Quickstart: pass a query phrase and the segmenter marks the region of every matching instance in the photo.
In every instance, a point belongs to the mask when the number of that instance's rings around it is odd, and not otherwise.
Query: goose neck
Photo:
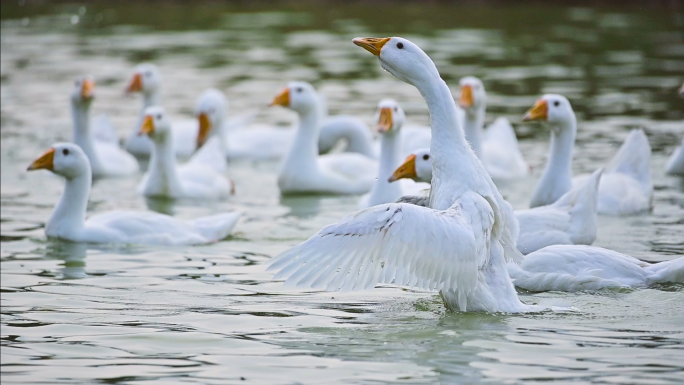
[[[84,152],[88,158],[91,164],[91,169],[96,170],[100,169],[99,161],[97,157],[92,136],[90,129],[90,103],[80,104],[73,102],[72,103],[73,136],[75,142]]]
[[[51,217],[46,226],[46,232],[50,235],[55,230],[65,230],[71,232],[76,232],[84,227],[87,206],[92,180],[90,168],[87,171],[73,178],[65,178],[65,186],[64,191]]]
[[[485,108],[479,107],[471,112],[466,112],[465,116],[464,125],[465,138],[468,141],[478,157],[481,157],[482,145],[482,138],[485,115]]]
[[[167,195],[174,195],[170,193],[180,191],[181,187],[176,168],[176,160],[172,137],[169,135],[158,135],[154,138],[149,167],[149,177],[148,182],[155,190],[167,192]]]
[[[551,143],[549,156],[549,160],[545,169],[543,178],[551,178],[572,180],[572,166],[573,150],[576,132],[576,121],[573,119],[567,122],[564,122],[561,126],[555,127],[551,130]]]
[[[299,126],[290,150],[283,166],[289,170],[299,170],[299,172],[304,172],[312,167],[316,167],[317,163],[320,114],[318,108],[312,108],[304,112],[299,112]]]

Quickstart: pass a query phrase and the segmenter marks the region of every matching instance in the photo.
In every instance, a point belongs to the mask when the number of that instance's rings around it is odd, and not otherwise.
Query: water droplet
[[[84,16],[86,14],[86,10],[87,11],[85,6],[81,6],[79,9],[79,14],[80,16]]]
[[[78,24],[80,19],[78,15],[72,15],[70,20],[72,25]]]

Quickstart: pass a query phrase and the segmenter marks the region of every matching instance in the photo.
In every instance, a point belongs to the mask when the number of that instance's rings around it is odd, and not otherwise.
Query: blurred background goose
[[[651,150],[648,140],[642,129],[636,129],[631,131],[614,157],[605,168],[599,186],[598,214],[617,215],[627,215],[649,210],[652,206],[653,186],[651,180],[649,167]],[[575,185],[587,179],[589,175],[582,175],[572,179],[572,161],[577,127],[575,114],[567,98],[560,95],[548,94],[541,97],[525,115],[523,121],[539,120],[546,123],[551,131],[551,146],[546,167],[531,200],[530,207],[552,204]]]
[[[71,105],[73,124],[73,142],[80,146],[90,161],[93,178],[108,177],[119,177],[133,175],[139,173],[139,165],[135,158],[120,147],[117,141],[110,138],[95,135],[91,128],[91,108],[95,95],[95,84],[93,79],[87,75],[76,79],[71,95]]]
[[[277,105],[292,109],[299,115],[299,126],[289,151],[282,164],[278,177],[278,186],[282,194],[311,193],[336,194],[362,194],[368,192],[372,186],[377,173],[378,165],[376,160],[365,155],[354,153],[338,153],[319,156],[318,151],[318,141],[320,129],[321,111],[320,101],[315,90],[308,82],[290,82],[286,88],[274,99],[271,105]]]
[[[146,135],[153,140],[153,148],[148,169],[139,186],[140,193],[146,197],[179,199],[183,198],[200,199],[220,199],[231,195],[233,188],[232,183],[218,170],[225,169],[225,156],[218,150],[211,152],[215,155],[199,152],[186,163],[180,166],[176,166],[176,158],[173,149],[173,132],[169,118],[162,107],[152,106],[147,109],[143,123],[140,130],[140,135]],[[212,158],[221,165],[213,167],[208,160]],[[218,139],[213,144],[219,146]]]

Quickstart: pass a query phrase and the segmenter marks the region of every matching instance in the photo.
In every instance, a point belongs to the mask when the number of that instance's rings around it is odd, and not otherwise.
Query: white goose
[[[604,248],[581,245],[556,245],[543,248],[527,255],[521,265],[509,264],[509,273],[516,286],[531,291],[568,291],[595,290],[614,287],[622,288],[627,287],[647,287],[656,283],[684,283],[684,257],[669,261],[652,264],[644,262],[632,257]]]
[[[506,261],[520,260],[522,256],[514,246],[518,228],[511,207],[503,198],[467,142],[457,117],[456,106],[448,86],[441,78],[433,62],[419,47],[402,37],[386,38],[357,38],[352,41],[377,56],[382,67],[398,78],[416,87],[426,100],[430,112],[432,132],[431,153],[433,164],[432,188],[429,199],[429,207],[398,203],[380,205],[356,212],[338,223],[328,226],[305,242],[283,253],[272,261],[270,269],[280,269],[274,278],[286,278],[288,283],[303,287],[322,288],[328,290],[355,290],[372,288],[378,283],[392,283],[440,291],[447,308],[465,311],[520,312],[538,309],[520,302],[507,272]]]
[[[524,159],[520,150],[515,132],[508,119],[501,117],[497,119],[485,130],[484,125],[486,106],[486,92],[483,84],[479,78],[469,76],[460,79],[461,94],[458,105],[464,110],[464,129],[466,137],[492,178],[499,180],[521,178],[529,175],[531,168]]]
[[[598,214],[617,215],[628,215],[652,209],[653,188],[649,167],[651,149],[646,136],[642,130],[635,129],[631,132],[609,164],[605,167],[599,187],[598,198]],[[576,130],[576,117],[568,100],[560,95],[546,94],[524,116],[523,121],[539,120],[547,123],[551,130],[551,148],[548,162],[530,203],[530,207],[534,207],[551,204],[575,186],[585,181],[588,175],[583,175],[572,179],[572,154],[574,146]]]
[[[91,172],[88,158],[78,145],[70,143],[57,143],[29,166],[28,170],[46,169],[65,178],[65,190],[46,226],[46,235],[49,237],[84,243],[139,244],[161,244],[165,245],[198,244],[214,242],[227,237],[239,218],[240,213],[228,213],[199,218],[193,221],[184,221],[165,215],[152,212],[113,211],[96,215],[86,220],[86,211],[91,185]]]
[[[160,92],[162,79],[158,69],[154,64],[145,63],[137,66],[126,90],[127,93],[142,93],[142,104],[138,121],[134,127],[132,132],[125,143],[125,147],[127,151],[138,157],[149,157],[152,150],[152,143],[148,137],[138,135],[138,132],[143,122],[145,111],[149,106],[157,106],[161,104]],[[175,123],[173,127],[173,135],[174,139],[173,146],[174,152],[177,156],[189,158],[197,148],[196,140],[198,133],[198,126],[194,120],[184,120]]]
[[[379,102],[376,118],[378,122],[378,131],[381,135],[381,152],[379,168],[376,180],[370,192],[361,197],[358,207],[363,208],[393,202],[400,197],[407,194],[414,195],[431,186],[424,183],[416,183],[410,180],[403,180],[398,183],[392,183],[391,177],[394,170],[401,162],[401,129],[405,120],[404,111],[394,99],[384,99]]]
[[[139,165],[135,158],[119,147],[118,142],[99,138],[95,136],[90,127],[90,111],[94,96],[94,81],[89,77],[79,77],[75,82],[73,91],[71,95],[71,104],[73,124],[73,142],[80,146],[88,157],[91,164],[91,169],[94,177],[117,177],[133,175],[139,172]]]
[[[272,160],[281,158],[285,156],[297,132],[297,128],[278,128],[264,125],[247,127],[229,130],[227,146],[227,155],[229,159]],[[348,115],[329,115],[322,96],[318,95],[321,111],[321,123],[318,145],[319,154],[329,153],[341,140],[345,142],[344,152],[358,153],[373,158],[378,158],[373,145],[373,138],[366,124],[359,119]]]
[[[673,175],[684,176],[684,138],[683,136],[680,146],[676,147],[669,159],[666,166],[666,174]]]
[[[273,101],[271,105],[278,105],[292,109],[298,113],[300,121],[296,136],[287,155],[282,164],[278,177],[278,185],[282,194],[310,193],[337,194],[362,194],[368,192],[372,187],[378,166],[375,160],[357,153],[342,153],[319,156],[317,147],[319,134],[321,109],[319,105],[319,100],[313,87],[305,82],[291,82]]]
[[[517,248],[522,254],[527,254],[549,245],[560,244],[582,244],[589,245],[593,243],[597,234],[597,204],[598,186],[602,172],[600,168],[583,184],[578,185],[555,202],[549,205],[525,210],[513,211],[520,224],[520,231],[517,241]],[[392,175],[391,180],[397,180],[407,178],[419,181],[430,182],[432,178],[432,172],[430,154],[429,149],[424,149],[410,156]]]
[[[182,166],[176,167],[176,160],[172,145],[173,139],[170,121],[162,107],[152,106],[147,109],[140,133],[146,135],[153,140],[153,149],[148,171],[143,178],[139,186],[139,192],[146,197],[180,199],[186,198],[195,199],[220,199],[229,196],[233,190],[232,182],[206,162],[205,158],[198,159],[199,153]],[[218,154],[216,162],[225,163],[225,159],[220,152],[213,152]]]

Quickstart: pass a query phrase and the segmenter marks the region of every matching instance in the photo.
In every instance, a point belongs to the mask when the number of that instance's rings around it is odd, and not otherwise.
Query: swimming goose
[[[439,291],[448,309],[464,311],[521,312],[539,309],[520,302],[507,271],[506,262],[523,258],[515,246],[518,230],[511,207],[503,198],[466,140],[458,120],[455,102],[446,83],[442,80],[432,60],[416,45],[403,37],[385,38],[355,38],[353,42],[375,55],[383,68],[401,80],[416,87],[427,102],[432,127],[431,155],[433,163],[432,189],[427,207],[403,203],[383,204],[356,212],[337,223],[326,227],[308,240],[273,259],[269,270],[279,270],[274,279],[286,278],[286,284],[330,290],[350,290],[369,289],[380,283],[391,283]]]
[[[649,167],[651,149],[644,131],[636,128],[628,136],[610,163],[605,167],[599,187],[598,198],[598,214],[617,215],[628,215],[652,209],[653,188]],[[548,94],[540,98],[524,117],[523,121],[539,120],[545,122],[551,130],[551,148],[546,167],[531,200],[530,207],[534,207],[551,204],[571,189],[586,180],[588,174],[572,178],[572,160],[576,131],[576,118],[569,101],[561,95]]]
[[[416,195],[422,190],[429,188],[429,184],[418,184],[409,180],[403,180],[398,183],[392,183],[391,176],[394,170],[401,162],[401,129],[405,120],[404,111],[394,99],[384,99],[379,102],[376,118],[378,122],[378,131],[381,135],[381,154],[378,175],[370,192],[360,198],[359,207],[364,208],[394,201],[400,197],[407,194]]]
[[[675,175],[684,176],[684,138],[683,136],[680,146],[676,147],[673,152],[668,161],[666,167],[666,174],[671,175]]]
[[[458,105],[464,110],[464,129],[466,138],[478,156],[483,162],[491,177],[498,180],[520,178],[529,175],[530,167],[524,159],[518,145],[516,134],[508,119],[502,117],[498,118],[485,130],[484,125],[486,106],[486,93],[483,83],[476,77],[469,76],[460,79],[461,94]]]
[[[176,166],[176,159],[172,145],[173,141],[171,124],[167,115],[162,107],[152,106],[147,109],[140,133],[151,138],[153,143],[153,148],[148,171],[143,178],[139,186],[139,192],[146,197],[180,199],[184,198],[199,199],[218,199],[228,197],[233,190],[232,183],[208,163],[200,152],[186,163],[180,166]],[[213,152],[218,154],[214,161],[225,163],[225,159],[220,152]]]
[[[321,110],[316,92],[310,84],[305,82],[290,82],[286,88],[274,99],[271,105],[277,105],[289,108],[297,112],[300,120],[296,135],[288,154],[282,164],[278,177],[278,186],[282,194],[312,193],[335,194],[362,194],[368,192],[372,187],[377,171],[377,161],[363,155],[355,153],[342,153],[319,156],[317,147],[320,127],[320,120]]]
[[[240,213],[227,213],[204,217],[191,221],[186,221],[153,212],[113,211],[95,215],[86,220],[86,211],[91,185],[91,171],[87,156],[79,146],[71,143],[57,143],[29,166],[28,171],[45,169],[65,178],[65,190],[46,226],[45,233],[49,237],[84,243],[139,244],[157,244],[170,245],[210,243],[226,238],[239,218]]]
[[[517,241],[517,248],[524,255],[549,245],[558,244],[582,244],[589,245],[593,243],[597,234],[597,198],[599,181],[603,170],[599,169],[583,184],[579,184],[552,204],[525,210],[515,210],[514,213],[519,222],[520,232]],[[428,148],[410,156],[393,174],[390,181],[406,178],[421,181],[430,182],[432,178],[430,153]]]
[[[569,292],[585,290],[597,290],[605,288],[647,287],[657,283],[684,283],[684,257],[664,262],[651,264],[618,252],[598,247],[579,245],[552,245],[528,254],[520,265],[509,264],[509,273],[516,286],[531,291],[565,291]]]
[[[264,125],[246,127],[244,124],[242,129],[231,129],[228,134],[227,155],[229,159],[274,160],[285,156],[297,132],[297,128],[278,128]],[[358,118],[347,115],[339,115],[329,116],[323,97],[318,94],[322,116],[318,146],[319,155],[330,152],[341,140],[345,142],[344,152],[358,153],[373,158],[378,158],[373,145],[373,138],[366,124]]]
[[[100,138],[95,136],[90,127],[90,110],[95,94],[95,83],[91,77],[78,77],[75,82],[71,97],[71,104],[73,123],[73,142],[80,146],[88,157],[91,164],[91,170],[94,178],[105,177],[118,177],[136,174],[139,170],[138,162],[135,158],[119,147],[118,142]]]
[[[137,157],[149,157],[152,149],[152,144],[149,138],[145,136],[138,135],[139,129],[143,123],[145,111],[148,107],[160,105],[161,76],[157,67],[153,64],[145,63],[137,66],[132,76],[126,89],[127,93],[142,93],[142,104],[138,121],[134,127],[132,132],[126,141],[125,146],[126,150]],[[173,138],[174,136],[173,148],[176,155],[182,157],[189,157],[195,152],[198,127],[194,120],[184,120],[175,123],[173,127]]]

